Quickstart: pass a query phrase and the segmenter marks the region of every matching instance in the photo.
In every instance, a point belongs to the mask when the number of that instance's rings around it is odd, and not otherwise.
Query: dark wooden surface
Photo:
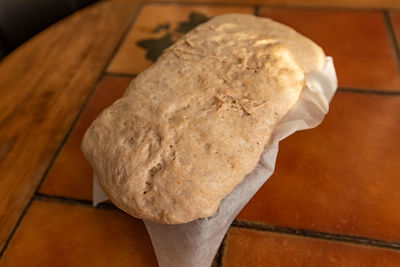
[[[101,74],[133,16],[138,5],[134,3],[102,2],[78,12],[41,33],[8,56],[0,63],[0,158],[0,248],[2,248],[33,194],[61,143]]]

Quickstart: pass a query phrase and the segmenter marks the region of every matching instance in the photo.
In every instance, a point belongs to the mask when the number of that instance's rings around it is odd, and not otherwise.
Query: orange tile
[[[362,266],[366,267],[371,266],[400,266],[400,251],[379,248],[332,241],[271,233],[239,228],[231,228],[227,236],[223,265],[227,267],[274,266],[305,266],[309,267],[316,266]]]
[[[81,141],[86,130],[101,111],[122,95],[125,89],[133,78],[125,77],[105,76],[100,82],[95,92],[89,101],[83,113],[61,152],[41,187],[39,192],[44,194],[53,195],[83,199],[91,199],[92,195],[92,170],[86,159],[83,155],[80,149]]]
[[[334,98],[329,113],[322,124],[313,130],[298,132],[281,142],[275,173],[259,191],[239,215],[237,219],[262,222],[269,224],[343,234],[349,234],[389,240],[400,240],[400,170],[399,166],[400,158],[400,96],[389,96],[338,92]]]
[[[196,16],[192,16],[192,25],[200,21],[203,16],[210,17],[225,13],[253,13],[253,8],[248,6],[188,5],[162,4],[146,4],[139,15],[119,50],[111,62],[107,70],[108,72],[134,74],[138,74],[152,64],[152,60],[146,59],[146,53],[149,51],[139,46],[137,42],[149,39],[154,39],[146,42],[152,47],[151,54],[156,54],[173,41],[180,37],[184,33],[179,33],[177,28],[180,23],[189,22],[189,17],[192,11],[201,15]]]
[[[39,201],[34,201],[23,220],[0,261],[0,267],[17,266],[131,266],[157,266],[156,259],[146,230],[142,222],[118,211],[100,210],[86,207]]]
[[[395,53],[382,12],[376,11],[326,11],[304,10],[278,9],[268,9],[264,8],[259,12],[263,16],[268,17],[288,25],[292,27],[313,40],[321,46],[325,51],[327,55],[333,56],[335,63],[340,86],[371,89],[377,89],[400,90],[400,78],[398,66]]]

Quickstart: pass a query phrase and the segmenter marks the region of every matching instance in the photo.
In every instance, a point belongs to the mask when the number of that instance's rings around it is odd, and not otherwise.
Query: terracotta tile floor
[[[257,231],[249,229],[235,228],[231,228],[228,233],[223,261],[224,266],[235,267],[268,266],[328,266],[396,266],[400,266],[400,251],[377,248],[340,242],[331,241],[267,232]]]
[[[157,266],[156,261],[147,232],[142,221],[135,219],[118,211],[112,210],[102,210],[73,205],[39,201],[34,201],[0,262],[0,266]]]
[[[308,131],[298,132],[281,142],[275,173],[259,191],[237,218],[242,220],[257,221],[275,225],[345,234],[358,235],[391,240],[400,240],[400,185],[399,181],[400,169],[396,167],[400,161],[400,140],[397,134],[400,130],[400,96],[377,95],[345,92],[338,92],[331,103],[331,109],[324,121],[319,127]]]
[[[260,7],[260,14],[287,23],[317,42],[334,58],[341,86],[353,89],[338,92],[331,103],[331,110],[323,123],[315,129],[297,133],[282,142],[275,173],[243,210],[230,230],[220,252],[222,256],[214,264],[219,266],[400,266],[400,170],[397,165],[400,160],[400,92],[400,80],[398,60],[393,35],[400,41],[400,12],[323,9],[281,9]],[[92,191],[91,169],[79,149],[83,133],[100,111],[120,96],[136,74],[148,67],[161,51],[185,31],[208,17],[227,12],[254,13],[254,6],[243,5],[145,4],[106,70],[107,74],[102,77],[84,111],[56,159],[33,201],[11,239],[0,261],[0,266],[106,266],[156,266],[156,260],[143,223],[114,209],[96,209],[89,207]]]
[[[326,53],[334,58],[339,82],[339,86],[353,88],[380,89],[400,91],[400,79],[397,58],[383,13],[378,11],[349,11],[303,10],[261,8],[260,15],[274,19],[290,26],[312,39],[322,47]]]

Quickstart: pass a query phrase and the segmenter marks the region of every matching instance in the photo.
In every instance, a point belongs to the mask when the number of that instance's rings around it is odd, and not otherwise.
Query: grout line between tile
[[[63,148],[65,144],[72,132],[79,119],[86,107],[89,100],[95,91],[105,72],[104,71],[109,64],[122,43],[122,39],[126,39],[125,38],[137,16],[140,12],[142,7],[142,3],[139,3],[137,8],[129,22],[127,28],[122,35],[121,39],[119,41],[107,61],[103,70],[100,74],[82,105],[65,136],[64,137],[51,160],[39,182],[36,188],[35,192],[31,197],[28,203],[25,207],[18,220],[6,241],[3,248],[0,252],[0,257],[1,259],[7,249],[9,244],[18,228],[20,224],[27,212],[33,201],[36,197],[42,195],[38,193],[38,191],[48,174]],[[104,206],[103,204],[99,206]]]
[[[72,123],[66,134],[62,140],[51,160],[41,178],[37,186],[28,203],[25,207],[22,213],[13,229],[0,253],[0,258],[2,257],[15,233],[24,217],[26,215],[27,211],[31,205],[38,191],[48,174],[59,155],[72,132],[83,111],[85,108],[88,101],[92,95],[101,79],[102,75],[101,74],[95,83],[88,96],[83,103],[81,108]]]
[[[369,246],[389,249],[400,250],[400,242],[392,242],[383,240],[364,237],[351,235],[336,234],[316,231],[311,230],[297,229],[279,226],[274,226],[261,223],[240,220],[236,220],[232,223],[232,227],[251,229],[261,231],[266,231],[275,233],[293,235],[311,238],[327,240],[332,241],[336,241]]]
[[[98,77],[88,95],[82,105],[70,127],[70,128],[65,136],[51,162],[45,172],[35,191],[35,194],[38,194],[38,191],[55,161],[68,139],[80,118],[86,107],[88,103],[105,74],[105,71],[108,66],[121,45],[123,39],[125,38],[138,14],[141,10],[142,5],[143,4],[139,3],[137,8],[129,22],[127,27],[124,31],[121,37],[113,51],[107,60],[105,67],[102,72]]]
[[[103,70],[103,75],[105,74],[108,68],[116,54],[119,50],[124,41],[125,41],[128,34],[137,18],[141,12],[145,3],[142,0],[138,5],[138,6],[132,17],[128,23],[128,25],[124,32],[123,33],[120,39],[117,43],[106,64]]]
[[[2,257],[15,233],[25,215],[27,211],[31,205],[35,197],[48,174],[62,150],[64,146],[76,125],[87,104],[87,103],[93,94],[100,80],[103,75],[100,76],[91,90],[88,96],[83,103],[81,108],[72,123],[66,134],[62,140],[51,160],[39,182],[27,205],[26,206],[23,211],[15,226],[7,240],[0,254],[0,258]]]
[[[375,247],[400,250],[400,242],[382,240],[352,235],[329,233],[311,230],[298,229],[288,228],[290,227],[275,226],[262,223],[240,220],[234,220],[231,227],[243,228],[261,231],[266,231],[275,233],[293,235],[311,238],[342,242]],[[110,203],[101,203],[98,207],[93,207],[91,201],[87,200],[77,199],[59,196],[54,196],[38,193],[36,193],[27,206],[23,214],[25,215],[33,200],[47,202],[51,202],[69,205],[81,206],[103,210],[119,210],[117,207]],[[226,244],[226,234],[217,253],[214,266],[212,267],[221,267],[223,264],[223,260]],[[11,235],[0,255],[3,255],[12,237]],[[22,215],[13,232],[14,234],[20,223],[23,217]]]
[[[227,233],[226,233],[221,243],[220,247],[219,247],[216,255],[215,256],[213,263],[211,267],[222,267],[223,265],[223,257],[225,249],[226,240],[227,236]]]
[[[46,169],[37,186],[35,191],[32,195],[28,203],[25,207],[18,220],[6,241],[4,246],[0,253],[0,258],[2,257],[21,222],[25,215],[26,215],[27,211],[31,205],[35,196],[35,195],[49,172],[65,144],[68,139],[77,120],[77,118],[75,118],[70,128],[61,142],[50,162]],[[81,112],[82,111],[79,111],[77,117],[79,117]]]
[[[53,196],[41,193],[36,193],[34,199],[35,200],[47,202],[52,202],[69,204],[70,205],[75,205],[92,207],[92,202],[88,200],[81,199],[71,198],[60,196]]]
[[[227,233],[225,233],[225,235],[219,249],[220,255],[220,259],[219,264],[220,262],[220,267],[224,266],[223,265],[223,260],[225,252],[226,245],[227,241]]]
[[[105,203],[100,203],[97,207],[93,207],[92,202],[93,201],[88,200],[71,198],[59,196],[53,196],[45,194],[40,193],[36,193],[38,194],[35,194],[34,200],[45,202],[51,202],[69,205],[81,206],[88,207],[96,209],[109,210],[119,210],[117,207],[110,203],[104,202]]]
[[[396,58],[396,60],[398,68],[398,73],[400,69],[400,53],[398,41],[395,34],[392,21],[389,13],[388,10],[384,10],[383,13],[386,25],[388,32],[390,40],[391,38],[392,47],[393,47]]]
[[[103,76],[102,74],[101,74],[96,81],[82,105],[72,123],[70,127],[59,146],[51,161],[43,175],[32,197],[32,200],[37,193],[38,195],[38,192],[40,188],[56,160],[64,147],[64,146],[68,140],[74,129],[86,107],[90,99],[94,93]]]
[[[104,75],[119,77],[121,77],[136,78],[137,76],[137,74],[130,74],[124,73],[108,72],[107,71],[103,73],[105,74]]]
[[[396,91],[380,90],[361,89],[359,88],[345,88],[341,87],[337,90],[338,92],[353,93],[369,94],[376,95],[383,95],[396,96],[400,96],[400,91]]]
[[[6,241],[1,251],[0,252],[0,259],[1,259],[8,247],[12,239],[20,224],[23,218],[27,212],[27,211],[31,205],[33,198],[31,198],[28,203],[25,207],[20,217],[14,227]]]

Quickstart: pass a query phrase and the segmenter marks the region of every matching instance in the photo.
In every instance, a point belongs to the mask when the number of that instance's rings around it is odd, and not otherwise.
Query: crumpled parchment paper
[[[278,152],[278,142],[296,131],[313,128],[320,124],[329,109],[329,104],[337,88],[337,80],[332,58],[327,56],[326,62],[322,70],[309,73],[306,77],[307,85],[303,90],[299,99],[291,110],[287,113],[274,130],[271,140],[266,147],[256,167],[240,184],[236,186],[232,192],[221,201],[218,211],[211,217],[204,219],[199,219],[186,224],[168,225],[148,221],[144,222],[152,242],[157,258],[160,267],[206,267],[210,266],[219,247],[225,235],[233,220],[258,190],[274,172],[275,163]],[[93,206],[108,199],[98,183],[96,176],[94,174],[93,187]]]

